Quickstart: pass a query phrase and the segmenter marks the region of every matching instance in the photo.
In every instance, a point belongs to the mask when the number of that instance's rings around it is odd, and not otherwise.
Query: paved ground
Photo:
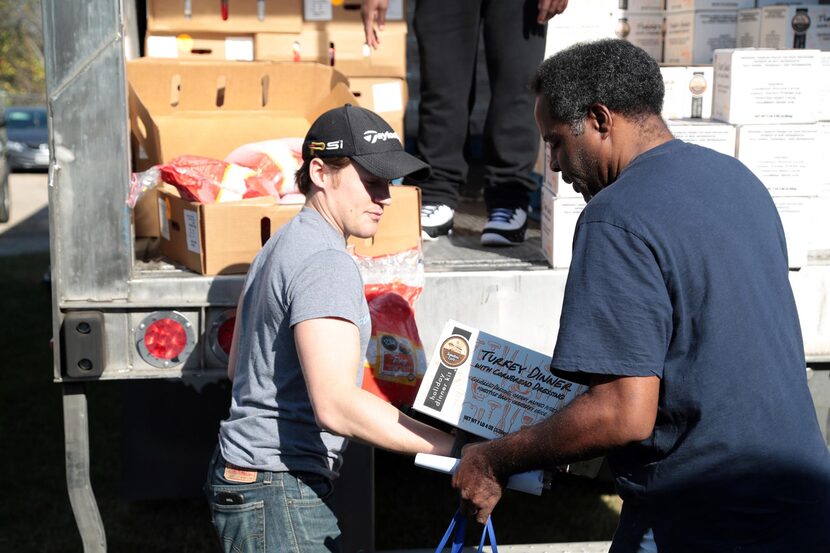
[[[12,173],[9,178],[11,207],[11,217],[8,223],[0,224],[0,257],[48,251],[49,243],[47,173]]]

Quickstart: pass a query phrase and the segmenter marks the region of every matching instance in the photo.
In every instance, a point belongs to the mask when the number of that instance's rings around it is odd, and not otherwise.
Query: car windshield
[[[5,113],[6,127],[19,129],[28,128],[47,128],[46,114],[46,110],[30,109],[7,109]]]

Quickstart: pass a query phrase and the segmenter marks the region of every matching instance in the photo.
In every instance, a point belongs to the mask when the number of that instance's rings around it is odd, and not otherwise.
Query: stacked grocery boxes
[[[658,61],[662,61],[663,39],[663,0],[585,0],[570,3],[565,14],[553,18],[548,24],[545,58],[577,42],[611,38],[622,38],[642,48]]]
[[[667,0],[666,9],[666,29],[663,61],[672,64],[711,64],[714,50],[721,48],[732,48],[736,47],[737,15],[739,9],[754,7],[754,0]]]
[[[298,33],[302,27],[302,0],[285,0],[266,2],[262,0],[238,0],[221,2],[217,0],[188,0],[181,2],[170,2],[162,0],[147,0],[147,30],[145,44],[145,57],[162,58],[249,61],[254,59],[254,36],[261,32]]]
[[[756,8],[739,10],[738,29],[738,47],[756,47],[782,49],[786,48],[830,50],[830,5],[819,5],[816,0],[802,0],[791,2],[774,2],[766,0],[756,0]]]
[[[328,0],[225,0],[187,0],[183,2],[168,2],[161,0],[149,0],[147,7],[147,33],[144,53],[147,57],[162,58],[244,61],[261,60],[320,63],[331,66],[348,77],[351,89],[361,105],[377,112],[389,122],[404,141],[403,117],[407,97],[406,76],[406,41],[407,29],[403,0],[390,0],[387,14],[387,23],[381,35],[381,47],[372,51],[365,43],[359,0],[332,2]]]
[[[366,46],[359,0],[332,2],[328,0],[304,0],[302,8],[302,25],[299,33],[265,32],[254,35],[256,59],[286,61],[311,61],[330,65],[348,77],[351,89],[361,105],[376,112],[386,119],[404,141],[404,114],[407,98],[406,71],[406,46],[407,28],[404,0],[389,0],[386,25],[380,36],[381,46],[374,50]]]
[[[715,75],[715,90],[713,102],[713,117],[736,127],[736,155],[767,187],[779,211],[786,236],[790,267],[799,268],[806,264],[811,237],[815,232],[810,221],[820,203],[821,183],[828,180],[820,166],[820,158],[827,145],[827,123],[819,123],[819,119],[828,115],[820,113],[819,100],[822,86],[827,86],[827,77],[821,78],[822,58],[827,55],[817,50],[796,49],[782,50],[760,49],[717,50],[714,57]],[[816,244],[820,250],[826,247]]]

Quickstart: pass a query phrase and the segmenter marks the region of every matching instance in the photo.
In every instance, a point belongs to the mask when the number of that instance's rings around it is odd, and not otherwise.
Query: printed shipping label
[[[160,235],[166,240],[170,240],[169,219],[167,207],[167,202],[165,198],[161,197],[158,200],[158,207],[160,226]]]
[[[186,243],[188,250],[196,254],[200,254],[200,250],[199,225],[197,212],[192,210],[183,210],[184,215],[186,235]]]
[[[451,320],[445,326],[414,403],[415,409],[470,433],[489,439],[496,438],[541,421],[557,412],[588,388],[555,376],[550,372],[550,357],[487,333]]]

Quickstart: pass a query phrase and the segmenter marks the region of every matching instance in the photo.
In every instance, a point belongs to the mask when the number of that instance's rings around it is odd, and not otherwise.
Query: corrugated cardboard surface
[[[141,161],[139,169],[167,161],[181,154],[199,155],[222,159],[235,148],[245,143],[268,139],[304,135],[313,120],[324,111],[356,100],[348,89],[346,77],[331,68],[317,64],[304,64],[269,62],[207,62],[142,58],[128,62],[131,130],[133,136],[146,153],[146,159]]]
[[[254,55],[253,34],[244,35],[240,34],[228,35],[213,33],[148,33],[145,42],[145,56],[152,58],[214,60],[234,60],[253,61]]]
[[[128,62],[130,118],[134,169],[139,171],[186,154],[222,159],[241,144],[276,138],[304,136],[313,120],[326,110],[348,103],[358,104],[348,88],[347,79],[340,73],[324,65],[269,62],[210,62],[143,58]],[[150,221],[136,226],[136,236],[159,236],[151,231],[158,228],[158,216],[154,206],[145,213],[145,202],[136,208],[136,221]]]
[[[349,77],[349,86],[351,91],[357,99],[360,105],[377,113],[389,123],[403,142],[405,135],[404,121],[405,109],[408,99],[408,92],[406,80],[397,78],[383,77]]]
[[[407,29],[405,23],[387,23],[381,37],[381,46],[374,50],[365,45],[365,37],[362,23],[315,22],[305,23],[301,33],[258,33],[255,37],[255,58],[261,60],[292,61],[313,61],[329,65],[331,57],[330,47],[333,43],[334,68],[348,76],[406,77],[406,43]]]
[[[265,3],[265,18],[260,21],[257,14],[257,0],[228,0],[228,18],[224,21],[221,16],[221,4],[219,0],[191,0],[191,17],[185,17],[184,2],[167,0],[147,0],[147,30],[154,32],[162,31],[185,32],[199,31],[225,33],[284,32],[299,32],[303,22],[303,0],[289,0],[269,1]]]
[[[279,205],[271,198],[261,198],[217,204],[200,204],[184,200],[169,192],[163,191],[158,195],[164,230],[160,241],[162,254],[198,273],[209,275],[246,273],[253,259],[270,236],[300,211],[302,205]],[[358,255],[369,256],[386,255],[419,246],[420,237],[420,189],[408,186],[391,187],[392,203],[385,210],[375,237],[367,239],[350,238],[348,242]]]

